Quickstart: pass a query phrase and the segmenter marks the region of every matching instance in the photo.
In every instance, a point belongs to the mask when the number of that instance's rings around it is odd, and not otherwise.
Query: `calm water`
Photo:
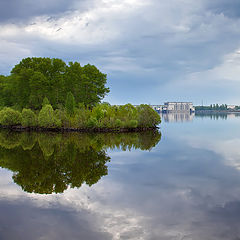
[[[130,134],[100,134],[96,135],[78,134],[59,135],[55,134],[36,134],[0,132],[0,239],[40,239],[95,239],[100,240],[117,239],[156,240],[160,239],[167,240],[240,239],[240,115],[195,115],[188,116],[164,115],[160,133]]]

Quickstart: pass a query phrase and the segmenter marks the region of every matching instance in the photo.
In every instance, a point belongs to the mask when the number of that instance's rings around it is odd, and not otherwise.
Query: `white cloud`
[[[199,79],[201,78],[201,79],[209,81],[223,81],[221,80],[228,81],[235,81],[240,82],[240,49],[236,49],[233,53],[228,54],[223,57],[222,63],[221,63],[217,66],[211,69],[204,72],[198,73],[195,74],[195,77]]]
[[[93,8],[89,10],[84,12],[78,11],[69,12],[68,14],[58,18],[51,18],[50,20],[48,16],[35,17],[37,18],[31,20],[34,24],[23,27],[23,30],[29,33],[48,39],[52,41],[60,41],[71,44],[75,45],[75,44],[79,45],[84,44],[88,45],[94,44],[98,45],[101,44],[106,43],[119,37],[122,29],[119,25],[121,21],[128,18],[133,12],[146,5],[141,1],[128,1],[102,1],[97,3]]]
[[[59,13],[55,15],[43,14],[34,17],[27,23],[1,24],[0,33],[0,41],[1,45],[0,50],[1,58],[0,63],[1,71],[6,72],[23,57],[30,56],[42,56],[57,57],[70,60],[95,64],[108,73],[116,73],[111,80],[114,89],[124,91],[125,95],[118,97],[116,92],[112,92],[117,102],[128,97],[139,81],[139,86],[132,97],[136,99],[144,95],[146,84],[154,85],[154,89],[161,89],[166,85],[162,94],[171,95],[172,86],[185,86],[180,95],[185,95],[194,90],[196,86],[201,84],[203,79],[209,82],[220,77],[235,81],[239,73],[238,62],[236,56],[230,56],[232,52],[240,47],[239,39],[240,35],[239,24],[239,19],[229,17],[221,12],[217,13],[208,7],[208,1],[178,0],[161,1],[157,0],[144,1],[128,0],[105,0],[97,1],[93,0],[89,2],[83,1],[79,2],[73,1],[72,10],[68,7],[66,12]],[[149,96],[149,101],[157,101],[159,97],[155,92]],[[224,55],[234,59],[235,63],[225,62]],[[124,74],[121,87],[116,79]],[[129,84],[129,91],[124,90],[125,84]],[[141,88],[142,81],[146,81],[145,86]],[[219,86],[225,88],[223,83],[219,81]],[[195,90],[194,95],[200,95]],[[10,54],[5,50],[9,48]]]

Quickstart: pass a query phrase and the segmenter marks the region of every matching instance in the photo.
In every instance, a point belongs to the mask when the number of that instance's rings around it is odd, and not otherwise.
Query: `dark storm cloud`
[[[1,0],[0,3],[0,22],[9,22],[14,23],[18,21],[24,22],[24,21],[28,20],[32,17],[43,15],[49,15],[49,16],[63,13],[67,11],[74,10],[76,6],[76,0],[35,0],[36,1],[28,0]],[[88,2],[92,2],[91,1],[81,0],[77,2],[77,4],[83,10],[88,6]]]

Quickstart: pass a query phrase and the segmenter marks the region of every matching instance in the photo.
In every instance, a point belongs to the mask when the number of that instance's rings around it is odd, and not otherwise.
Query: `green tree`
[[[38,122],[39,126],[49,128],[56,126],[60,125],[59,124],[56,120],[55,118],[54,111],[51,105],[49,104],[44,106],[43,106],[40,112],[39,113],[38,118]]]
[[[42,104],[42,107],[46,105],[50,104],[50,103],[47,97],[44,97]]]
[[[92,107],[101,101],[109,91],[109,88],[105,87],[107,78],[106,79],[106,74],[101,73],[95,66],[88,64],[82,68],[80,63],[74,62],[76,63],[70,62],[68,66],[65,62],[60,59],[54,58],[38,58],[34,57],[24,59],[12,69],[11,74],[9,77],[0,76],[0,104],[10,106],[14,105],[16,101],[20,108],[29,107],[33,109],[41,109],[41,104],[45,95],[49,100],[50,104],[56,109],[60,106],[64,106],[65,102],[65,98],[68,92],[72,92],[76,102],[78,103],[82,103],[86,106]]]
[[[75,104],[75,99],[72,93],[70,92],[68,92],[67,95],[65,106],[67,113],[68,114],[71,116],[74,114]]]
[[[29,106],[34,109],[39,109],[41,108],[44,97],[47,94],[48,90],[48,81],[44,74],[40,72],[34,72],[33,76],[30,78],[29,83],[30,91],[29,102]]]
[[[107,75],[102,73],[93,65],[88,64],[83,67],[82,72],[83,72],[82,79],[83,79],[82,83],[81,92],[80,97],[81,95],[82,101],[80,101],[85,103],[85,105],[93,106],[101,101],[109,91],[109,88],[105,87],[105,86],[107,79]]]
[[[66,66],[65,62],[60,59],[40,58],[25,58],[18,64],[12,69],[11,74],[13,81],[17,87],[16,96],[18,98],[18,102],[21,107],[25,107],[29,106],[36,109],[40,109],[42,101],[44,96],[47,96],[50,100],[51,104],[55,107],[60,103],[64,104],[64,87],[63,83],[64,79],[64,75]]]

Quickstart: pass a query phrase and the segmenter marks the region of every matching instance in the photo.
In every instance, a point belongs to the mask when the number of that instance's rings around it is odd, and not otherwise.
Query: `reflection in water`
[[[183,122],[192,121],[195,115],[195,113],[185,112],[174,112],[170,113],[163,113],[160,117],[164,119],[164,122]]]
[[[222,112],[213,113],[215,112],[211,113],[203,113],[199,112],[201,113],[196,112],[195,115],[195,117],[202,118],[210,118],[212,120],[216,120],[220,119],[223,120],[227,120],[229,118],[233,118],[240,117],[240,113],[230,113],[224,112],[220,113]]]
[[[14,182],[21,186],[24,191],[32,193],[49,194],[54,192],[61,193],[69,187],[73,188],[75,187],[79,188],[84,183],[90,186],[99,181],[101,177],[108,174],[106,163],[110,161],[110,157],[105,153],[108,148],[112,149],[117,148],[123,151],[134,149],[148,150],[155,146],[161,139],[161,133],[152,131],[142,133],[96,134],[83,134],[73,133],[67,134],[23,133],[0,131],[0,166],[8,169],[14,172],[13,178]]]
[[[156,240],[160,239],[169,240],[178,239],[191,240],[233,240],[240,239],[240,142],[240,118],[232,118],[228,116],[227,121],[220,118],[216,120],[207,117],[203,120],[194,118],[193,122],[184,124],[173,123],[163,125],[164,137],[158,145],[151,152],[138,150],[129,152],[121,150],[138,148],[147,149],[156,143],[158,134],[147,137],[129,134],[111,135],[81,135],[70,134],[66,135],[48,134],[47,139],[40,134],[0,134],[0,165],[9,168],[11,172],[6,169],[0,169],[0,239],[22,240],[41,239],[62,240],[63,239],[112,240],[128,239],[135,240]],[[48,171],[44,165],[50,161],[55,168],[48,172],[52,174],[59,174],[66,183],[74,170],[74,163],[63,163],[63,171],[60,164],[62,160],[52,156],[63,156],[62,151],[71,152],[71,142],[80,154],[91,149],[96,152],[103,151],[106,157],[111,157],[111,162],[106,162],[108,174],[90,188],[87,184],[82,184],[81,188],[71,188],[71,179],[66,191],[61,194],[38,194],[23,192],[17,185],[12,182],[12,170],[16,176],[25,170],[22,162],[26,161],[30,169],[34,169],[36,177],[39,171],[40,179],[34,178],[35,184],[41,185],[47,177],[37,169],[33,168],[33,164],[38,164],[42,171]],[[33,155],[32,161],[16,154],[23,152]],[[90,166],[84,173],[83,180],[91,170]],[[93,165],[93,171],[95,172],[96,161],[90,160]],[[71,156],[72,161],[78,161],[78,156]],[[14,158],[10,155],[11,149],[15,152]],[[83,164],[89,164],[83,159]]]

